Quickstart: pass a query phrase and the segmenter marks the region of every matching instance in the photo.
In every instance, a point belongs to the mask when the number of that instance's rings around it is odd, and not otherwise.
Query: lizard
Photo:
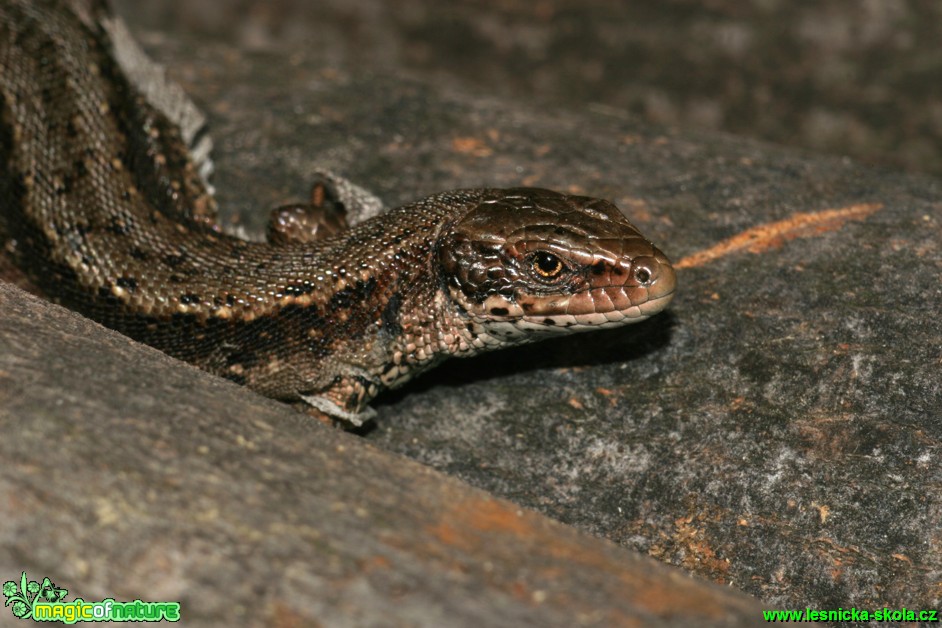
[[[5,255],[38,293],[143,343],[263,394],[359,425],[370,416],[369,402],[383,390],[397,387],[449,357],[461,357],[558,335],[635,323],[663,310],[674,295],[676,279],[670,261],[610,201],[529,187],[464,189],[438,193],[348,226],[345,207],[366,202],[340,179],[327,178],[314,188],[312,202],[274,210],[266,242],[248,241],[223,232],[216,221],[217,208],[207,177],[209,163],[204,117],[177,87],[156,70],[103,0],[1,0],[0,13],[0,231],[5,239]]]

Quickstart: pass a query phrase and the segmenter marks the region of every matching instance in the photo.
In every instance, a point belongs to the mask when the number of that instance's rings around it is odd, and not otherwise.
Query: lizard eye
[[[565,266],[560,258],[553,254],[545,251],[540,251],[533,255],[530,262],[533,270],[540,277],[546,279],[555,279],[559,277],[565,268]]]

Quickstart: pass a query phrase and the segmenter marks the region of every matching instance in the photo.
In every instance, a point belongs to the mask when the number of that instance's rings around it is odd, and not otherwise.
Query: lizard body
[[[289,229],[270,242],[249,242],[221,233],[215,223],[215,203],[203,178],[199,113],[192,110],[169,112],[119,63],[122,26],[95,0],[1,0],[0,19],[0,224],[10,257],[40,293],[129,336],[273,398],[306,403],[335,416],[358,422],[369,400],[450,356],[462,356],[553,335],[638,321],[663,309],[672,297],[675,279],[670,263],[610,202],[532,188],[459,190],[432,195],[351,227],[298,235]]]

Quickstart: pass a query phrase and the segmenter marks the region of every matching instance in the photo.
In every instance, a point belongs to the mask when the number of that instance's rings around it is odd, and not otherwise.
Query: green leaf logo
[[[43,579],[42,583],[28,579],[25,570],[21,575],[19,583],[12,581],[3,582],[2,589],[5,600],[4,606],[10,606],[14,616],[21,619],[27,619],[32,616],[35,603],[40,601],[51,602],[58,602],[63,600],[68,593],[66,589],[56,587],[48,577]]]

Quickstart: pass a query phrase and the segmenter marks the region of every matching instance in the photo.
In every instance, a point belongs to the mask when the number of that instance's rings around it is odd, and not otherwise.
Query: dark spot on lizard
[[[137,260],[143,261],[148,259],[148,254],[138,247],[133,247],[130,252],[131,257]]]
[[[127,235],[131,229],[129,222],[124,219],[117,217],[112,217],[109,224],[104,230],[119,236]]]
[[[49,87],[44,87],[41,91],[41,95],[44,102],[53,102],[53,97],[54,91]]]
[[[198,295],[191,293],[186,293],[179,296],[179,299],[182,304],[187,304],[187,305],[200,303],[201,299]]]
[[[364,303],[370,299],[378,283],[374,277],[370,277],[368,281],[364,282],[360,279],[352,286],[348,286],[334,294],[329,301],[329,309],[334,310],[349,309],[360,303]]]
[[[250,369],[259,365],[260,361],[257,352],[250,350],[244,350],[240,351],[235,351],[226,356],[226,362],[227,368],[237,364],[246,369]]]
[[[73,161],[72,167],[77,176],[84,177],[88,175],[87,167],[84,159],[77,159]]]
[[[605,273],[606,267],[604,261],[600,260],[591,266],[591,272],[595,275],[601,275]]]
[[[241,243],[236,243],[231,246],[229,253],[230,256],[235,259],[241,259],[244,255],[248,249],[248,245]]]
[[[185,261],[185,255],[181,254],[175,255],[169,254],[162,257],[165,264],[172,268],[176,268]]]
[[[395,336],[401,335],[403,331],[400,322],[400,314],[402,303],[402,297],[400,293],[394,293],[389,299],[382,313],[381,317],[383,328],[388,334]]]
[[[495,307],[490,310],[490,314],[497,316],[505,316],[509,314],[509,309],[502,307]]]
[[[555,319],[551,318],[544,318],[543,322],[547,325],[552,326],[556,325],[556,323]]]
[[[61,178],[61,183],[57,184],[54,191],[58,196],[62,196],[69,193],[72,187],[72,177],[67,174]]]
[[[132,277],[119,277],[116,281],[117,286],[125,289],[130,292],[134,292],[137,288],[138,284],[136,279]]]
[[[224,378],[243,386],[247,383],[247,379],[245,375],[240,373],[227,372],[223,372],[222,374]]]

